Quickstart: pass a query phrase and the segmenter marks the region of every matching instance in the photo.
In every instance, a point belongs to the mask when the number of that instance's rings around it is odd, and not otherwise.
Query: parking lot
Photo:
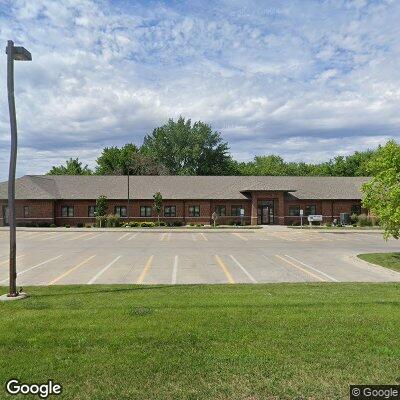
[[[115,283],[150,284],[254,283],[271,282],[335,282],[352,281],[369,282],[400,281],[400,273],[373,266],[356,259],[356,254],[370,252],[398,251],[398,243],[394,240],[385,243],[380,233],[327,233],[311,231],[261,229],[252,231],[246,230],[235,232],[212,231],[166,232],[142,231],[138,232],[128,231],[17,231],[18,246],[17,251],[18,285],[96,284]],[[8,281],[8,232],[4,230],[0,232],[0,285],[6,285]]]

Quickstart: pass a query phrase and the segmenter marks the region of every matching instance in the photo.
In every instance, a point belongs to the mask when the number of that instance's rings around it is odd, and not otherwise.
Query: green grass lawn
[[[25,289],[32,295],[28,299],[16,302],[0,303],[0,372],[2,391],[7,378],[16,377],[27,382],[42,382],[52,379],[64,386],[63,399],[222,399],[348,399],[348,387],[350,383],[400,384],[400,284],[324,284],[223,285],[195,286],[130,286],[126,285],[29,287]],[[3,392],[0,398],[7,398]]]
[[[367,253],[358,255],[358,257],[365,261],[385,267],[400,272],[400,253]]]

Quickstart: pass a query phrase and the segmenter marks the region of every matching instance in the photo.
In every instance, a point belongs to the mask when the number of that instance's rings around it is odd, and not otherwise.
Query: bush
[[[167,226],[167,223],[164,221],[160,221],[160,222],[156,224],[159,226]]]
[[[54,224],[50,224],[50,225],[51,228],[55,228],[57,226]]]
[[[357,218],[357,226],[362,227],[373,226],[373,223],[371,219],[368,215],[364,214],[359,214]]]
[[[327,227],[332,227],[332,222],[326,222],[325,225]]]
[[[93,226],[93,224],[87,223],[85,225],[86,228],[92,228]]]
[[[203,227],[204,225],[205,224],[198,223],[197,222],[196,227]]]
[[[144,228],[148,227],[149,228],[154,227],[157,225],[153,222],[148,221],[144,221],[140,223],[140,227],[146,227]]]
[[[65,224],[64,227],[66,228],[70,228],[70,225],[69,224]]]
[[[111,227],[118,227],[121,225],[120,218],[116,215],[112,214],[108,214],[106,218],[106,226],[110,228]]]
[[[84,226],[84,224],[82,223],[78,223],[77,226],[79,228],[83,228]]]

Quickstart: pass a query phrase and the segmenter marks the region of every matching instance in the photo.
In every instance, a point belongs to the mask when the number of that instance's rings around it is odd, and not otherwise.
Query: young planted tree
[[[96,218],[99,223],[100,227],[102,227],[102,221],[104,220],[107,213],[108,207],[108,200],[106,196],[104,195],[100,195],[96,200],[96,213],[95,211]]]
[[[384,235],[386,239],[391,236],[397,239],[400,237],[400,145],[391,139],[385,146],[379,148],[374,156],[369,163],[369,170],[373,176],[371,180],[362,187],[365,196],[363,200],[363,206],[371,211],[374,216],[378,217],[384,230]]]
[[[157,214],[158,220],[158,225],[160,225],[160,215],[162,211],[163,200],[162,196],[160,192],[158,192],[153,195],[154,203],[154,208]]]

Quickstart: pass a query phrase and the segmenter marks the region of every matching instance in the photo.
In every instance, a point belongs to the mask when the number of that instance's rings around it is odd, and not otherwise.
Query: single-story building
[[[161,218],[165,222],[198,223],[209,224],[214,211],[219,215],[218,224],[229,224],[242,221],[248,224],[298,224],[300,220],[300,210],[304,210],[304,215],[323,215],[323,222],[329,222],[340,217],[340,213],[357,214],[361,213],[361,185],[370,179],[366,177],[304,177],[282,176],[129,176],[129,200],[128,196],[128,176],[50,176],[28,175],[16,179],[16,216],[18,226],[55,224],[56,226],[91,224],[95,223],[95,211],[96,199],[103,194],[108,198],[108,213],[117,215],[124,220],[147,221],[155,221],[157,217],[154,207],[153,196],[156,192],[161,192],[163,199],[163,207]],[[7,181],[0,184],[0,204],[1,210],[0,225],[7,225]]]

